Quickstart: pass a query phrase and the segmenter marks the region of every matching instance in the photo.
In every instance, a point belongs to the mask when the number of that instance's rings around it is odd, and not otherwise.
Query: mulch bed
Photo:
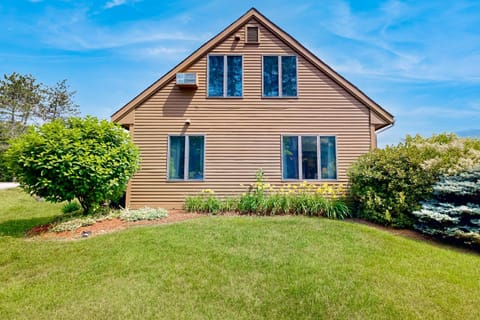
[[[115,218],[104,220],[89,226],[81,227],[72,231],[57,232],[49,231],[51,224],[43,225],[35,227],[27,232],[27,238],[37,240],[75,240],[85,238],[89,238],[98,235],[105,234],[126,229],[130,227],[150,225],[169,224],[191,219],[208,216],[207,214],[192,213],[188,213],[182,210],[170,210],[166,218],[154,220],[145,220],[132,222],[128,222]],[[460,246],[436,239],[412,230],[406,229],[398,229],[382,226],[362,219],[354,218],[344,220],[349,222],[361,224],[391,233],[391,234],[429,243],[434,246],[447,248],[463,252],[479,254],[478,251]],[[238,216],[239,214],[234,212],[222,213],[221,216]],[[85,233],[89,235],[85,237]]]
[[[35,227],[26,233],[28,238],[38,240],[75,240],[113,232],[126,229],[133,226],[155,225],[162,224],[167,224],[206,216],[202,214],[192,213],[186,213],[180,210],[171,210],[166,218],[154,220],[144,220],[132,222],[124,221],[118,218],[114,218],[101,221],[89,226],[81,227],[73,231],[53,232],[48,229],[52,226],[49,224]],[[88,234],[88,237],[83,235]]]

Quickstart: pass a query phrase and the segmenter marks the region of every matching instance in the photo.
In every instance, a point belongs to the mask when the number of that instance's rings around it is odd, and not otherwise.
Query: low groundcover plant
[[[112,210],[105,212],[101,212],[91,215],[83,215],[73,214],[61,216],[61,218],[54,223],[50,230],[54,232],[72,231],[85,226],[89,226],[101,221],[118,218],[127,222],[133,222],[143,220],[153,220],[162,219],[168,217],[168,211],[162,208],[152,208],[147,207],[134,210],[127,209],[119,210]]]

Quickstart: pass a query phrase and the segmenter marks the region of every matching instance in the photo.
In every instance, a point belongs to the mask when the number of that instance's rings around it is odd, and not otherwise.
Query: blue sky
[[[190,1],[116,0],[91,1],[3,0],[0,5],[0,74],[15,72],[32,74],[40,81],[50,85],[62,79],[67,79],[72,89],[77,91],[75,99],[84,115],[90,114],[106,118],[170,69],[206,41],[227,26],[253,6],[303,44],[396,117],[396,125],[379,136],[380,145],[398,143],[407,133],[428,135],[448,131],[480,134],[480,1],[422,1],[282,1]]]

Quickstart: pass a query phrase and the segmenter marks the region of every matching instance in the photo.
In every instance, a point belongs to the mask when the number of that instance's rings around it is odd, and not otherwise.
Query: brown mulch
[[[88,238],[99,235],[127,229],[131,227],[138,226],[169,224],[192,219],[209,216],[205,214],[193,213],[188,213],[182,210],[170,210],[166,218],[154,220],[144,220],[132,222],[123,221],[118,218],[114,218],[101,221],[89,226],[81,227],[72,231],[57,232],[49,231],[51,224],[36,226],[27,232],[27,238],[37,240],[75,240],[84,238]],[[391,233],[391,234],[429,243],[433,246],[447,248],[466,253],[480,254],[480,252],[476,250],[445,242],[409,229],[397,229],[376,224],[362,219],[355,218],[345,219],[349,222],[366,225],[370,227]],[[235,212],[222,213],[221,216],[238,216],[239,214]],[[83,236],[84,233],[88,233],[87,237]]]
[[[137,226],[168,224],[177,222],[206,216],[206,215],[194,213],[187,213],[181,210],[172,210],[168,212],[168,217],[155,220],[144,220],[132,222],[124,221],[118,218],[114,218],[101,221],[89,226],[81,227],[75,230],[71,231],[57,232],[49,231],[50,225],[43,225],[32,228],[27,234],[30,239],[41,240],[73,240],[92,237],[98,235],[109,233],[126,229],[130,227]],[[85,233],[89,233],[87,237],[84,236]]]

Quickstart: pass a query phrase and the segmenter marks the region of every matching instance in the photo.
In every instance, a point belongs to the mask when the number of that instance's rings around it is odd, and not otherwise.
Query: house
[[[185,196],[196,194],[205,189],[211,189],[221,196],[237,194],[246,191],[240,184],[253,183],[256,170],[262,168],[265,174],[265,181],[272,184],[293,183],[306,180],[316,183],[348,183],[347,169],[361,155],[376,147],[376,131],[394,124],[393,116],[323,62],[297,41],[253,8],[238,19],[112,115],[112,120],[130,130],[134,141],[141,151],[141,168],[128,185],[125,205],[134,208],[145,206],[161,206],[167,208],[182,208]]]

